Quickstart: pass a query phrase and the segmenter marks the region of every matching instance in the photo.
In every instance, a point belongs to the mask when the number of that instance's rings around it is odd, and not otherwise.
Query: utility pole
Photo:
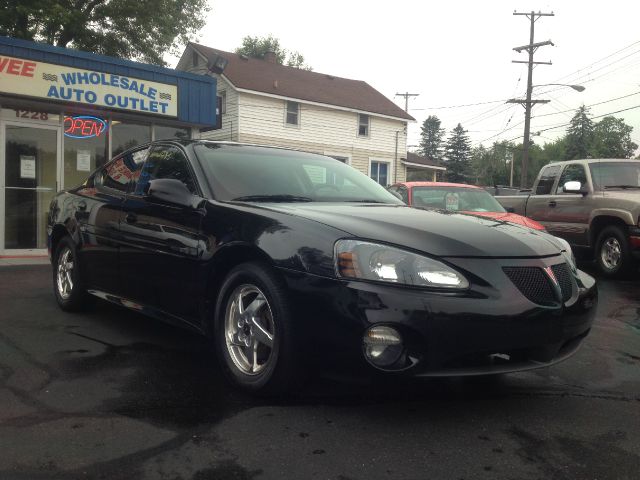
[[[529,156],[531,108],[534,104],[541,103],[548,103],[550,100],[531,100],[533,86],[532,82],[533,66],[539,64],[551,65],[551,62],[534,62],[534,54],[539,47],[550,45],[554,45],[550,40],[542,42],[534,43],[534,27],[536,20],[544,16],[554,16],[554,13],[545,13],[532,11],[528,13],[522,13],[514,11],[513,15],[520,16],[527,16],[530,21],[530,40],[528,45],[513,48],[518,54],[524,50],[528,52],[529,56],[528,61],[512,61],[512,63],[528,63],[528,75],[526,96],[526,100],[518,99],[510,99],[506,103],[518,103],[524,106],[525,110],[525,120],[523,144],[523,153],[521,175],[521,180],[520,184],[521,188],[525,188],[527,181],[527,171]]]
[[[511,152],[510,171],[510,181],[509,186],[512,187],[513,187],[513,183],[514,165],[514,158],[515,158],[513,150]]]
[[[408,107],[409,97],[416,97],[420,95],[407,92],[405,93],[396,93],[396,96],[400,96],[405,98],[405,112],[408,112]]]

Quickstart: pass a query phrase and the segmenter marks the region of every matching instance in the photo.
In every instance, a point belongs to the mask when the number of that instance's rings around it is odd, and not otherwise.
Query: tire
[[[292,314],[284,285],[269,267],[261,263],[243,263],[234,268],[227,276],[222,285],[215,310],[214,339],[216,352],[221,363],[224,374],[231,383],[243,390],[263,395],[279,395],[289,393],[300,387],[303,369],[301,363],[300,347],[296,333]]]
[[[604,276],[612,278],[625,276],[632,272],[636,265],[631,255],[628,240],[623,229],[618,226],[608,226],[603,229],[599,235],[596,244],[595,259],[599,269]]]
[[[90,303],[90,296],[86,291],[86,287],[81,273],[81,269],[76,247],[70,236],[65,236],[59,242],[54,254],[53,269],[53,289],[58,304],[62,310],[69,311],[81,311],[87,308]]]

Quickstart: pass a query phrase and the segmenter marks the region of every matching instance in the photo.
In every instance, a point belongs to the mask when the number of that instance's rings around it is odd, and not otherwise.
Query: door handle
[[[552,201],[549,201],[548,205],[551,207],[555,207],[557,204],[555,200],[550,200]]]
[[[130,212],[126,214],[125,218],[125,222],[129,224],[132,224],[136,222],[137,220],[137,215],[131,212]]]

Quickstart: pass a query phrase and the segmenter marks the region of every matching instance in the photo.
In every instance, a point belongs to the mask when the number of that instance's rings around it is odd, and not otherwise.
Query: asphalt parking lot
[[[51,293],[49,265],[0,267],[0,479],[159,479],[163,480],[254,479],[625,479],[636,480],[640,474],[640,282],[600,280],[600,301],[596,325],[580,351],[573,358],[553,368],[483,379],[425,381],[388,385],[346,384],[326,379],[315,381],[297,397],[286,401],[255,399],[230,389],[221,378],[204,339],[102,302],[90,313],[70,314],[60,312]]]

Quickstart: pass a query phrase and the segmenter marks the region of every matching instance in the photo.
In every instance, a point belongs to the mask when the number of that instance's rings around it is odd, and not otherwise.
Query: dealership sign
[[[106,107],[123,110],[177,117],[177,86],[106,73],[26,60],[10,57],[0,56],[0,92],[56,100]]]

